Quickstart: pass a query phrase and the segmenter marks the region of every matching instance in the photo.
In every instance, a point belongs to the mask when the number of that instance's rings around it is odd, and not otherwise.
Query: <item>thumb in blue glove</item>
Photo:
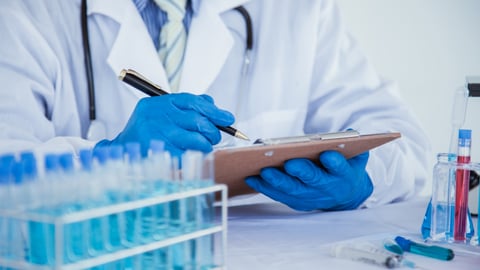
[[[185,150],[195,150],[205,152],[209,152],[213,150],[212,145],[217,144],[221,139],[220,132],[216,126],[228,126],[234,123],[234,118],[232,114],[216,107],[212,98],[207,95],[195,95],[187,93],[179,93],[174,94],[143,98],[138,102],[128,122],[122,132],[113,140],[101,140],[95,147],[114,145],[124,145],[130,142],[140,142],[142,155],[146,156],[149,146],[151,140],[162,140],[165,144],[165,149],[171,152],[172,155],[177,156],[181,155]]]
[[[319,159],[319,165],[307,159],[293,159],[285,162],[283,170],[269,167],[262,169],[259,176],[253,176],[246,178],[246,182],[250,187],[259,192],[296,210],[308,211],[313,210],[339,210],[354,209],[360,206],[361,203],[369,197],[373,190],[373,186],[370,178],[365,170],[369,155],[367,152],[346,160],[344,156],[336,151],[327,151],[320,154]]]

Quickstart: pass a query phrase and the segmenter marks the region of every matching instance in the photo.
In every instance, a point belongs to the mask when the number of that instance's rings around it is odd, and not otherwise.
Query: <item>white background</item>
[[[346,25],[381,75],[397,82],[400,94],[409,103],[423,125],[431,141],[433,153],[448,152],[452,131],[451,119],[453,103],[453,92],[465,83],[465,76],[480,76],[480,1],[476,0],[337,0]],[[480,97],[469,98],[464,128],[472,129],[472,161],[480,162]],[[472,213],[478,213],[478,187],[469,194],[469,206]]]
[[[466,75],[480,76],[480,1],[476,0],[338,0],[343,19],[348,28],[381,75],[397,82],[401,94],[417,115],[431,140],[434,153],[448,151],[451,131],[451,113],[453,102],[453,90],[464,84]],[[480,98],[471,98],[468,103],[465,127],[473,129],[472,156],[473,161],[480,161]]]

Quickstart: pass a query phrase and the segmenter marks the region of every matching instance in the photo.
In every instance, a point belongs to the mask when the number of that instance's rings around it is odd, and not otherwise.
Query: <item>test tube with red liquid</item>
[[[455,201],[454,224],[454,241],[462,242],[466,242],[466,237],[468,206],[468,198],[470,174],[468,167],[462,168],[462,165],[470,164],[471,138],[471,130],[463,129],[459,129],[458,142],[457,162],[455,192]]]

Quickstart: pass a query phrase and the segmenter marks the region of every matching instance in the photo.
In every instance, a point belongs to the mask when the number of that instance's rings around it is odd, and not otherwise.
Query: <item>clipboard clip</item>
[[[309,134],[300,136],[285,137],[273,138],[261,139],[257,139],[253,144],[272,145],[286,144],[295,143],[308,142],[312,141],[325,140],[345,138],[356,137],[360,136],[359,132],[355,130],[347,130],[347,131],[328,133]]]

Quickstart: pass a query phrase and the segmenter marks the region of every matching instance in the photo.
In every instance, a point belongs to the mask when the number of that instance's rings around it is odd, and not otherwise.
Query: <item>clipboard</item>
[[[246,177],[259,174],[261,169],[265,167],[282,167],[285,161],[296,158],[307,158],[317,162],[320,153],[327,150],[336,150],[343,154],[347,159],[401,137],[401,133],[393,132],[361,135],[357,131],[349,130],[350,131],[332,133],[314,134],[294,137],[276,138],[257,140],[254,145],[241,147],[221,148],[214,151],[214,155],[215,179],[216,183],[222,183],[228,185],[228,195],[232,196],[253,193],[256,192],[243,182]]]

